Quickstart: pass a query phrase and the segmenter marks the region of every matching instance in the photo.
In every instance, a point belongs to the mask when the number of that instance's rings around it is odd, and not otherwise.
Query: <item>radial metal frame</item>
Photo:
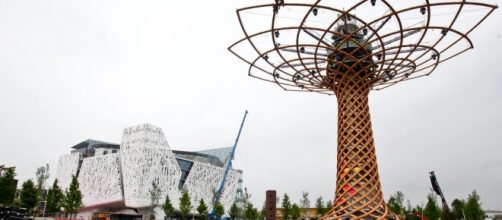
[[[378,0],[388,8],[389,13],[371,21],[367,22],[350,12],[364,3],[370,3],[366,0],[362,0],[347,10],[343,10],[320,4],[321,0],[317,0],[314,4],[288,3],[282,5],[288,7],[307,7],[308,11],[303,18],[299,26],[275,27],[277,16],[276,12],[272,14],[272,21],[270,29],[265,30],[255,33],[248,33],[244,24],[241,14],[253,9],[262,8],[273,8],[277,4],[268,4],[258,5],[237,9],[237,15],[245,37],[231,45],[228,49],[236,56],[250,65],[248,72],[250,76],[277,84],[284,89],[290,91],[318,92],[330,95],[335,94],[331,88],[320,85],[326,76],[327,66],[321,64],[328,61],[327,56],[320,51],[329,49],[345,55],[345,59],[357,59],[351,54],[334,47],[321,40],[316,44],[307,44],[300,42],[299,36],[302,31],[316,31],[323,32],[319,39],[324,39],[325,35],[340,35],[331,30],[343,17],[348,15],[363,25],[357,31],[366,28],[374,37],[365,43],[357,46],[361,48],[377,43],[376,50],[371,53],[371,58],[379,55],[385,59],[374,62],[379,66],[375,73],[372,89],[380,90],[401,82],[429,75],[434,71],[437,65],[461,54],[474,47],[468,35],[495,10],[497,6],[484,3],[466,1],[450,2],[436,2],[432,3],[427,0],[423,4],[397,10],[386,0]],[[487,13],[474,25],[468,30],[464,32],[452,28],[465,5],[487,7]],[[304,25],[314,9],[321,9],[339,13],[340,17],[332,22],[329,28],[321,29]],[[443,26],[434,26],[430,25],[432,8],[442,6],[459,6],[451,22]],[[422,7],[427,9],[425,25],[421,27],[404,28],[399,15],[407,12],[420,10]],[[430,45],[424,44],[423,40],[432,30],[438,30],[457,35],[457,39],[441,50],[434,48],[444,40],[445,34]],[[296,30],[296,45],[278,45],[274,36],[275,31]],[[398,30],[382,35],[372,25],[395,17],[398,23]],[[254,60],[248,60],[233,49],[241,43],[250,43],[254,51],[258,54]],[[253,38],[266,34],[270,34],[274,47],[261,52],[254,43]],[[410,31],[419,31],[421,35],[416,43],[403,45],[403,36]],[[445,58],[440,55],[461,41],[465,41],[469,45],[456,53]],[[401,37],[399,45],[388,48],[384,45],[385,38],[397,34]],[[302,57],[301,47],[307,47],[314,48],[313,58]],[[281,59],[281,63],[275,64],[265,58],[272,52],[276,52]],[[293,59],[288,59],[283,55],[288,48],[296,51],[297,58]],[[256,65],[259,60],[263,60],[273,67],[273,72]],[[268,74],[273,78],[269,79],[253,74],[253,67]],[[421,62],[415,62],[428,54],[434,55]],[[342,37],[344,42],[348,41],[354,33]],[[303,61],[311,60],[316,66],[311,67]],[[386,79],[386,73],[394,72],[392,79]],[[422,54],[414,59],[409,59],[412,54]],[[337,64],[344,65],[344,59]],[[404,53],[408,54],[404,57],[398,55]],[[316,74],[308,74],[312,69]],[[389,53],[394,56],[388,57]],[[285,70],[288,66],[290,70]]]

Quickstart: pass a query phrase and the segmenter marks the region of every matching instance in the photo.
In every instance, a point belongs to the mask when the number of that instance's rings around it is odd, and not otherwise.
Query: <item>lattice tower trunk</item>
[[[338,101],[338,145],[336,190],[335,195],[334,204],[332,208],[322,219],[344,219],[348,216],[351,220],[356,219],[387,219],[391,216],[395,217],[390,213],[382,195],[379,177],[370,116],[369,112],[368,97],[369,92],[374,81],[365,76],[343,74],[343,75],[342,79],[330,79],[331,86],[337,97]],[[335,74],[339,76],[342,74]]]

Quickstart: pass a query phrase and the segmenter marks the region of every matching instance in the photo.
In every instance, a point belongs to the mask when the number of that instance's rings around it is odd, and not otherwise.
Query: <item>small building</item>
[[[492,210],[485,210],[486,218],[486,219],[493,220],[502,220],[502,211]]]
[[[315,220],[319,219],[321,215],[318,214],[317,208],[311,208],[307,209],[307,214],[302,208],[300,218],[302,220]],[[284,209],[282,208],[277,208],[276,211],[276,219],[281,220],[283,219],[283,213]]]

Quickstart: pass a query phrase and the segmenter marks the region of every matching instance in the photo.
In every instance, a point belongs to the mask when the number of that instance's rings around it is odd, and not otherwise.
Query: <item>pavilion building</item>
[[[112,212],[127,209],[134,209],[145,218],[150,216],[150,209],[151,203],[150,192],[153,181],[160,187],[161,193],[159,204],[162,204],[168,195],[175,209],[179,209],[179,199],[183,191],[187,191],[191,199],[191,204],[198,204],[202,198],[211,210],[214,192],[220,183],[224,172],[224,163],[228,158],[232,148],[220,148],[198,152],[176,151],[171,149],[163,133],[162,129],[149,124],[143,124],[124,129],[121,144],[115,144],[90,139],[73,146],[70,154],[60,156],[56,176],[60,186],[64,190],[69,188],[72,176],[76,176],[79,183],[79,188],[83,195],[83,207],[76,216],[79,218],[90,219],[93,213],[102,212]],[[228,211],[235,200],[239,184],[242,180],[242,171],[231,168],[225,182],[219,201],[224,207]],[[164,219],[163,210],[155,210],[155,219]],[[196,213],[196,205],[193,205],[192,213]]]

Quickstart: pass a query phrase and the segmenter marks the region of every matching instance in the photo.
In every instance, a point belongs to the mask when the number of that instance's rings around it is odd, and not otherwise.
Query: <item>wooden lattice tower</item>
[[[369,91],[383,89],[400,82],[428,75],[440,64],[474,47],[467,35],[473,30],[498,7],[486,3],[459,1],[436,1],[432,3],[427,0],[417,5],[410,5],[409,1],[400,1],[393,3],[383,0],[375,0],[349,1],[318,1],[311,4],[277,1],[273,4],[260,5],[239,9],[237,12],[245,37],[228,48],[231,52],[250,65],[249,76],[275,83],[287,91],[317,92],[336,96],[338,101],[338,136],[336,184],[334,204],[331,210],[321,218],[326,219],[395,219],[400,217],[390,212],[383,198],[380,184],[368,102]],[[248,27],[245,21],[249,15],[268,16],[273,21],[266,26],[259,29]],[[383,16],[368,16],[367,8],[379,8],[384,12]],[[414,17],[423,20],[418,23],[406,23]],[[332,6],[343,6],[342,2],[346,3],[346,11]],[[448,18],[435,18],[449,14]],[[461,17],[465,13],[469,17]],[[251,26],[257,23],[252,21]]]
[[[338,99],[338,149],[337,166],[336,199],[334,207],[325,217],[331,216],[362,215],[376,217],[386,216],[388,212],[380,188],[375,150],[368,103],[368,94],[372,83],[358,77],[353,77],[343,81],[334,86],[334,90]]]

